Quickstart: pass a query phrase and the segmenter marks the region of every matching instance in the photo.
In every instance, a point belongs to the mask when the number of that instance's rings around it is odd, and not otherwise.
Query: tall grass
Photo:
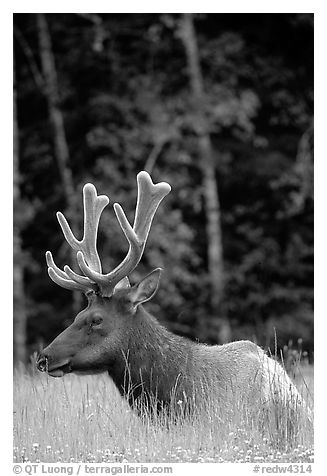
[[[206,402],[206,407],[190,417],[179,418],[170,414],[152,415],[145,414],[141,417],[135,413],[121,397],[107,374],[83,377],[68,375],[60,379],[56,379],[27,368],[21,367],[14,372],[14,462],[21,462],[223,462],[227,461],[236,462],[311,462],[313,457],[313,428],[302,415],[298,416],[291,435],[287,433],[285,411],[266,415],[264,420],[260,411],[250,414],[244,411],[242,419],[239,413],[224,415],[224,409],[217,410],[212,402]],[[298,370],[297,381],[305,399],[311,404],[313,391],[313,367],[305,366]]]

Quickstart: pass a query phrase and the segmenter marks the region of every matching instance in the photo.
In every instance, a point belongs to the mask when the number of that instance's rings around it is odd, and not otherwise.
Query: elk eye
[[[96,316],[92,318],[92,326],[96,326],[101,324],[103,320],[103,318],[99,316]]]

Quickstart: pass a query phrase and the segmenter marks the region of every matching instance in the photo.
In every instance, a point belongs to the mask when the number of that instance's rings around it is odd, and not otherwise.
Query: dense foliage
[[[233,339],[249,338],[274,349],[274,328],[280,345],[303,338],[304,349],[313,351],[313,206],[312,157],[313,75],[313,14],[201,14],[194,19],[206,92],[205,110],[214,147],[216,176],[219,187],[224,255],[225,293],[220,311],[231,323]],[[108,194],[111,200],[101,219],[99,248],[105,270],[118,262],[126,251],[126,244],[113,212],[111,203],[120,202],[132,220],[136,196],[136,173],[151,165],[153,181],[168,181],[173,189],[158,211],[142,262],[131,278],[136,280],[158,265],[165,269],[159,294],[147,307],[174,332],[212,343],[218,342],[219,317],[209,306],[206,242],[200,162],[197,152],[186,58],[179,32],[179,15],[155,14],[99,14],[97,25],[84,14],[47,14],[60,91],[60,108],[63,114],[71,168],[82,223],[82,185],[91,180],[100,193]],[[46,249],[52,250],[61,266],[69,261],[69,254],[54,213],[66,207],[58,165],[54,159],[53,141],[45,97],[39,83],[40,57],[35,14],[16,14],[14,43],[20,159],[19,167],[21,199],[16,205],[15,216],[21,230],[26,308],[28,315],[28,345],[31,352],[42,342],[48,342],[73,319],[73,302],[71,293],[56,286],[48,279],[44,256]]]

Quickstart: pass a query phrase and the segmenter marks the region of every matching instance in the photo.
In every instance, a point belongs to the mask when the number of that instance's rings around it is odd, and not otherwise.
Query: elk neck
[[[121,394],[128,395],[130,403],[142,394],[153,395],[160,401],[169,402],[173,392],[178,398],[178,389],[185,388],[185,378],[189,373],[193,358],[193,343],[179,336],[174,335],[166,329],[140,305],[134,317],[129,336],[126,355],[122,354],[121,359],[117,359],[117,363],[109,369],[109,374],[113,379]]]

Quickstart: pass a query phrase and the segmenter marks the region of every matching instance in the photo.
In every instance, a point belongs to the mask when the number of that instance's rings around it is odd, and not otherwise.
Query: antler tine
[[[88,266],[82,253],[77,252],[77,260],[80,268],[85,275],[100,286],[101,291],[104,296],[110,296],[116,284],[122,279],[130,274],[139,262],[142,256],[154,215],[162,199],[171,191],[170,184],[163,182],[154,185],[148,172],[142,171],[137,175],[138,189],[138,194],[136,210],[133,228],[131,226],[122,208],[119,204],[114,204],[114,209],[120,225],[129,243],[129,250],[124,260],[112,271],[107,274],[102,274],[92,269]]]
[[[86,184],[83,191],[84,205],[84,234],[82,242],[83,246],[81,250],[84,253],[86,260],[91,268],[97,271],[101,272],[101,262],[96,249],[97,234],[100,217],[104,208],[109,204],[109,198],[104,195],[97,196],[96,188],[91,184]]]
[[[77,240],[72,232],[68,223],[61,211],[56,214],[66,240],[75,251],[81,251],[85,257],[86,261],[92,270],[101,272],[101,264],[96,247],[97,234],[100,217],[103,210],[109,202],[109,198],[105,195],[97,196],[96,189],[93,184],[88,183],[83,188],[84,218],[84,233],[82,241]]]
[[[65,268],[65,272],[63,271],[55,265],[51,252],[47,250],[46,255],[46,259],[48,267],[48,273],[50,277],[55,283],[64,288],[71,290],[77,290],[85,292],[91,289],[97,290],[96,284],[91,282],[88,278],[79,276],[80,280],[74,280],[70,279],[68,274],[66,272],[66,266]]]
[[[97,272],[101,272],[101,262],[96,247],[97,234],[100,217],[103,210],[109,202],[108,196],[97,196],[96,189],[93,184],[86,184],[83,188],[84,222],[84,234],[82,240],[77,240],[74,235],[65,217],[62,213],[58,212],[57,217],[65,238],[71,247],[79,253],[85,255],[85,259],[89,267]],[[65,266],[63,271],[55,265],[51,252],[47,252],[46,255],[49,276],[54,282],[67,289],[77,289],[85,292],[91,289],[98,290],[97,284],[93,282],[87,277],[77,275],[69,266]]]
[[[93,288],[90,286],[85,287],[80,285],[72,280],[63,278],[56,273],[52,267],[48,268],[48,274],[52,280],[54,282],[60,286],[66,289],[71,290],[77,290],[85,292]]]

